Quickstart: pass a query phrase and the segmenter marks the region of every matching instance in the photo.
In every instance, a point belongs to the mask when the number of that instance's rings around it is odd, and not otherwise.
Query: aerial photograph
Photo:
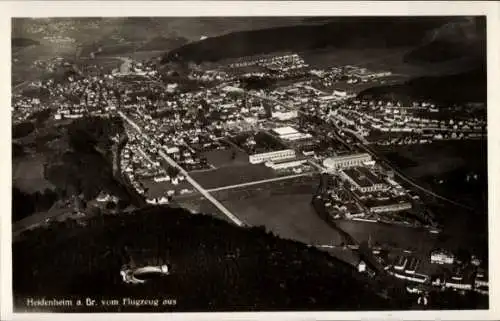
[[[14,312],[192,312],[489,310],[486,16],[153,17],[11,18],[12,227],[12,274]]]

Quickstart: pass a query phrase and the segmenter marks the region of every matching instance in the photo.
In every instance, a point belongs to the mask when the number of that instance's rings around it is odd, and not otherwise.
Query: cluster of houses
[[[328,88],[333,86],[339,82],[344,82],[348,84],[364,83],[372,81],[376,81],[390,76],[393,74],[389,71],[371,71],[365,68],[354,66],[347,65],[347,66],[338,67],[334,67],[327,70],[317,69],[310,70],[310,74],[318,78],[314,83],[323,87]]]
[[[39,98],[32,98],[20,95],[17,95],[13,97],[12,114],[14,124],[15,123],[24,121],[31,115],[36,112],[41,111],[47,107],[41,103]]]
[[[344,126],[356,132],[360,136],[367,137],[374,133],[397,133],[402,135],[394,137],[380,136],[376,139],[377,143],[384,145],[395,144],[424,144],[437,140],[452,139],[450,140],[467,139],[474,139],[484,137],[486,132],[486,120],[477,118],[457,119],[451,118],[447,119],[429,118],[421,116],[414,112],[423,110],[428,111],[432,106],[416,103],[412,106],[406,107],[399,104],[385,103],[381,101],[362,101],[356,100],[350,104],[345,104],[330,111],[329,116],[339,122]]]

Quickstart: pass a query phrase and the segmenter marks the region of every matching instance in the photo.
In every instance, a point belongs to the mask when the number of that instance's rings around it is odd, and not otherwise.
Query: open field
[[[458,171],[471,172],[478,174],[483,177],[487,176],[487,158],[486,141],[451,141],[435,142],[431,144],[390,147],[380,148],[379,150],[386,155],[387,158],[409,176],[422,182],[429,181],[426,183],[433,184],[434,179],[436,180]]]
[[[264,191],[258,194],[253,197],[243,198],[230,197],[226,199],[219,199],[230,211],[247,224],[253,226],[263,226],[268,230],[283,238],[293,240],[312,245],[338,245],[343,241],[341,235],[334,230],[316,214],[310,202],[312,195],[308,193],[294,194],[270,195]]]
[[[217,169],[190,173],[193,179],[197,181],[202,186],[207,189],[239,184],[248,182],[273,178],[278,176],[275,171],[262,164],[249,164],[245,165],[241,165],[226,167],[222,167]]]
[[[238,149],[234,148],[234,149],[217,150],[213,150],[204,152],[202,152],[202,156],[205,156],[210,164],[217,168],[238,165],[248,165],[249,163],[248,158],[248,154]],[[235,154],[234,160],[232,157],[233,150]]]
[[[21,190],[28,193],[34,193],[37,191],[43,192],[46,188],[51,189],[54,187],[44,176],[44,157],[40,155],[38,156],[29,156],[19,159],[15,159],[13,162],[13,184]]]
[[[391,147],[385,150],[389,159],[409,175],[416,178],[431,175],[437,175],[451,171],[459,167],[466,166],[474,170],[480,170],[486,163],[486,144],[479,141],[447,141],[445,142],[435,142],[431,144],[419,145],[412,145],[396,147]]]
[[[430,144],[395,147],[382,149],[388,158],[406,174],[423,186],[450,198],[459,200],[463,203],[478,209],[485,209],[487,204],[487,154],[485,141],[449,141],[445,142],[437,142]],[[470,179],[471,175],[477,175],[477,179]]]

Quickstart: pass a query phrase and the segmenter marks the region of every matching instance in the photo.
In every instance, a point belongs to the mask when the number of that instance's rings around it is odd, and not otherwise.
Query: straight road
[[[300,177],[309,176],[315,173],[313,172],[306,172],[308,173],[304,173],[279,177],[262,180],[255,181],[244,183],[214,188],[207,190],[209,192],[213,192],[230,189],[255,185],[262,184],[270,182],[280,181],[285,180],[292,179]]]
[[[150,164],[155,165],[157,164],[151,159],[151,158],[143,149],[139,147],[138,150],[139,152]]]
[[[205,189],[189,175],[187,171],[186,171],[171,158],[162,150],[162,146],[158,145],[159,151],[159,156],[163,158],[168,164],[178,169],[182,175],[184,175],[187,181],[215,206],[234,223],[239,226],[243,226],[245,224],[240,220],[225,207],[217,200]],[[119,111],[117,113],[135,129],[140,133],[145,140],[153,141],[151,138],[144,134],[141,128],[127,116],[123,112]]]

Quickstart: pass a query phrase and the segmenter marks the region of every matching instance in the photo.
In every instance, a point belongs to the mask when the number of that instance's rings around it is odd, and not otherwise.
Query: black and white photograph
[[[35,17],[11,16],[11,198],[12,300],[14,313],[182,312],[439,311],[490,309],[489,203],[488,156],[487,15],[338,15],[327,11],[322,16],[170,16],[166,14],[143,16]]]

